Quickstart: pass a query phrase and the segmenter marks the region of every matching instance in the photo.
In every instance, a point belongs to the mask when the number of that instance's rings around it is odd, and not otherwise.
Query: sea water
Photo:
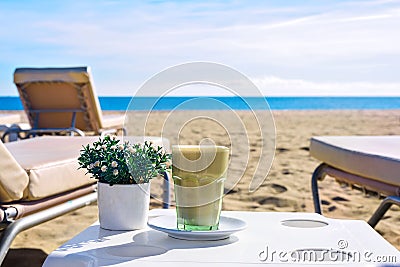
[[[99,99],[102,110],[115,111],[136,110],[171,110],[175,109],[186,110],[219,110],[223,109],[242,110],[263,110],[269,107],[271,110],[348,110],[385,109],[400,109],[400,97],[243,97],[164,97],[160,98],[156,97],[123,97],[99,97]],[[0,110],[22,110],[23,107],[18,96],[2,96],[0,99]],[[183,105],[189,101],[190,105]]]

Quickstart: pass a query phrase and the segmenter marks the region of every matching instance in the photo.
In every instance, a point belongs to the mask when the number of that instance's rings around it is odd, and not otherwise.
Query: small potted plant
[[[80,153],[78,160],[80,167],[86,169],[88,174],[98,180],[98,202],[100,226],[105,229],[114,230],[128,230],[141,229],[146,225],[150,199],[150,180],[155,177],[170,169],[170,154],[167,154],[162,147],[154,147],[151,142],[146,141],[142,143],[131,144],[128,142],[121,143],[120,140],[114,137],[106,136],[93,143],[83,147]]]

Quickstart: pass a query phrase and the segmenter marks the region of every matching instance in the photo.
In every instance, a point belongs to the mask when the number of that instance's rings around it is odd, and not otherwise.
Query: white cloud
[[[356,17],[345,18],[338,20],[341,22],[350,22],[355,21],[372,20],[376,20],[390,18],[393,16],[389,14],[380,14],[378,15],[372,15]]]
[[[251,79],[260,90],[263,95],[270,96],[293,96],[297,95],[310,96],[359,96],[361,91],[363,96],[400,96],[400,83],[380,83],[364,82],[360,81],[356,82],[316,82],[297,79],[284,79],[274,76],[268,76],[261,78],[257,78]]]

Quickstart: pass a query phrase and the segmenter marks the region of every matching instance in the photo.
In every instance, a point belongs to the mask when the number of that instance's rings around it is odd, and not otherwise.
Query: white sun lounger
[[[12,242],[18,233],[32,227],[89,204],[97,200],[95,180],[90,178],[83,169],[78,169],[79,165],[77,159],[82,146],[97,141],[99,137],[46,136],[7,143],[0,142],[0,229],[2,233],[0,240],[0,266]],[[162,146],[169,152],[169,140],[156,137],[124,137],[124,140],[128,140],[132,143],[140,142],[146,140],[151,141],[156,145]],[[163,195],[164,209],[169,207],[169,175],[164,173],[164,191]]]
[[[386,212],[393,204],[400,205],[400,136],[322,136],[320,137],[312,137],[310,147],[310,155],[322,162],[313,173],[312,184],[315,212],[322,214],[320,199],[318,191],[318,181],[323,180],[326,175],[333,177],[339,182],[346,183],[364,190],[368,190],[376,192],[381,195],[386,197],[372,216],[368,222],[374,228]]]

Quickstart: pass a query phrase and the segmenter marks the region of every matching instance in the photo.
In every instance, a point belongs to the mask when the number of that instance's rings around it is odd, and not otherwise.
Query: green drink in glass
[[[189,145],[172,146],[172,172],[174,183],[177,218],[177,226],[178,230],[197,231],[218,230],[219,220],[222,205],[222,201],[224,189],[224,182],[226,177],[229,160],[229,149],[223,146],[201,145],[195,146]]]

